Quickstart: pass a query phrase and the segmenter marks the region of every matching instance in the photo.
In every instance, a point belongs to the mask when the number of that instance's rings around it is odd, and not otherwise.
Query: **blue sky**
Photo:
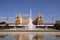
[[[19,13],[24,14],[29,14],[29,10],[32,9],[32,14],[33,16],[31,17],[36,18],[37,15],[39,14],[43,14],[44,16],[44,21],[47,22],[53,22],[52,19],[56,20],[60,20],[60,0],[0,0],[0,16],[4,16],[8,17],[12,16],[10,17],[15,17],[15,15]],[[11,19],[10,18],[10,20],[11,20]]]

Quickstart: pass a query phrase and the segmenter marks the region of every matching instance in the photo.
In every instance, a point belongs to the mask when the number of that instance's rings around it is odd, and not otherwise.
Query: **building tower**
[[[17,14],[16,17],[16,19],[15,24],[18,25],[22,25],[22,19],[21,14]]]
[[[44,19],[43,14],[38,14],[37,19],[37,25],[43,25],[44,23]]]

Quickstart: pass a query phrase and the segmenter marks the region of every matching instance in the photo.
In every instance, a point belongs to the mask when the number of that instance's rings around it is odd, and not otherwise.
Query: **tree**
[[[0,22],[0,24],[6,24],[6,22]]]
[[[55,29],[60,30],[60,24],[56,24],[54,25]]]

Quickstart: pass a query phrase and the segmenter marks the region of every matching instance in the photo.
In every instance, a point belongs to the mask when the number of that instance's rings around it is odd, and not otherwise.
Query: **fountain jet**
[[[30,30],[34,29],[34,27],[32,21],[32,11],[31,13],[32,10],[30,8],[30,17],[28,23],[28,29]]]

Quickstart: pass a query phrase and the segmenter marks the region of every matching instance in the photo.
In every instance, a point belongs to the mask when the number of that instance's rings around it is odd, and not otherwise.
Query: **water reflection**
[[[45,35],[44,38],[44,40],[60,40],[60,37],[56,36],[49,35]],[[3,37],[0,37],[0,40],[15,40],[15,36],[11,35]]]
[[[14,36],[10,35],[9,36],[1,37],[0,36],[0,40],[14,40]]]
[[[55,36],[50,35],[46,35],[45,37],[44,35],[44,40],[60,40],[60,36],[59,38]]]

